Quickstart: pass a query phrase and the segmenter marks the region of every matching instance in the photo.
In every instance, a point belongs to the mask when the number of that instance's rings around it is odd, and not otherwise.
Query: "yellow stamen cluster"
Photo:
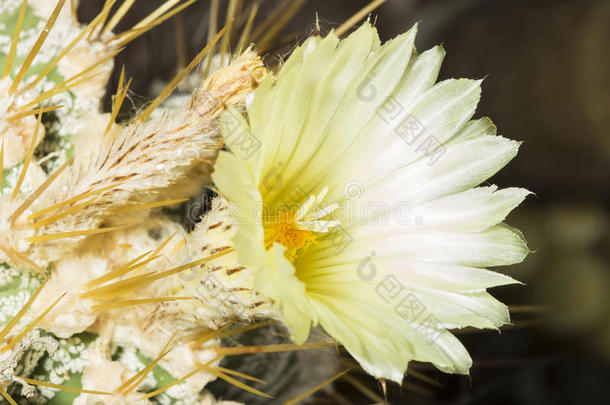
[[[291,258],[296,258],[296,251],[311,243],[315,243],[315,237],[310,230],[302,228],[296,221],[296,212],[289,212],[287,213],[280,213],[279,219],[272,224],[265,227],[265,241],[266,249],[270,249],[275,242],[279,243],[288,248],[287,255]]]

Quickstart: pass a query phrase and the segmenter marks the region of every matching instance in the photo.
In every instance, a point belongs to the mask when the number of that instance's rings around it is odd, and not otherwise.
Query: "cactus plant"
[[[413,45],[416,28],[382,46],[374,27],[366,23],[343,41],[339,37],[371,7],[322,39],[318,29],[283,63],[266,67],[261,56],[279,30],[304,2],[283,6],[256,30],[252,25],[259,5],[253,3],[240,36],[231,22],[242,2],[229,1],[226,26],[218,32],[210,28],[208,44],[152,101],[121,122],[116,121],[132,82],[122,70],[110,112],[102,113],[101,104],[116,54],[129,42],[193,3],[169,0],[130,30],[116,34],[112,31],[134,2],[107,0],[99,14],[84,26],[74,16],[76,1],[5,0],[0,7],[1,66],[0,95],[2,145],[0,152],[0,395],[10,403],[61,404],[225,404],[205,389],[217,379],[265,400],[271,399],[258,378],[227,367],[223,359],[243,354],[289,352],[343,345],[362,369],[377,378],[401,381],[410,360],[427,360],[446,372],[468,373],[471,358],[447,328],[458,326],[497,327],[508,321],[507,309],[484,291],[487,287],[515,283],[513,279],[479,267],[519,262],[528,252],[519,234],[499,223],[529,193],[523,189],[471,189],[515,155],[517,144],[495,136],[495,128],[488,119],[470,120],[480,93],[478,81],[457,80],[434,85],[443,53],[440,47],[418,55]],[[436,263],[428,257],[401,278],[434,317],[408,322],[379,299],[379,287],[360,276],[362,258],[357,255],[373,244],[364,232],[397,233],[375,226],[370,216],[361,230],[338,214],[349,211],[365,191],[340,183],[353,173],[372,184],[407,165],[431,156],[411,151],[392,164],[375,166],[381,172],[360,173],[354,164],[360,149],[379,148],[390,156],[396,153],[359,134],[363,128],[385,133],[382,114],[394,97],[415,110],[442,138],[447,148],[460,151],[465,143],[494,157],[470,168],[473,179],[430,194],[412,194],[419,210],[433,221],[425,236],[444,240],[448,256]],[[278,371],[300,366],[273,379],[289,386],[288,378],[311,384],[309,370],[296,353],[273,360]],[[194,214],[188,202],[206,187],[216,192],[205,211],[199,205],[190,227],[183,226],[168,209]],[[464,206],[462,199],[469,199],[483,212],[467,224],[445,218],[446,205]],[[465,245],[475,251],[473,262],[456,256],[450,241],[435,233],[444,224],[460,238],[475,238]],[[343,226],[351,228],[357,240],[344,257],[329,240]],[[327,383],[343,375],[334,356],[327,355],[324,366]],[[416,172],[436,182],[447,170],[418,165]],[[336,179],[324,171],[339,151],[346,153],[337,162],[344,176]],[[187,97],[170,95],[190,73],[191,92]],[[462,305],[450,316],[437,296]],[[432,332],[442,337],[427,347],[422,340]],[[273,166],[289,163],[278,181]],[[268,217],[263,210],[280,205],[283,211]],[[286,394],[278,384],[270,390],[279,398]],[[398,258],[387,252],[386,261],[396,267]],[[360,304],[354,294],[361,294],[371,306]],[[316,186],[320,177],[335,188]],[[300,193],[299,185],[316,192]],[[295,182],[282,183],[283,174]]]

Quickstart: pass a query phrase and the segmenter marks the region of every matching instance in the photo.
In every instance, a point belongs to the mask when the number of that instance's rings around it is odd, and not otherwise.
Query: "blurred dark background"
[[[500,288],[492,292],[513,308],[513,324],[501,332],[465,331],[459,334],[475,361],[470,377],[443,375],[427,365],[414,364],[402,387],[387,384],[389,404],[610,404],[610,297],[610,117],[610,2],[603,0],[389,0],[372,14],[383,39],[389,39],[421,21],[416,47],[421,51],[442,42],[447,52],[440,79],[454,77],[485,78],[478,116],[491,116],[501,135],[524,142],[516,159],[490,182],[503,186],[523,186],[535,192],[507,221],[523,231],[533,252],[524,263],[504,270],[527,285]],[[134,77],[132,100],[146,100],[151,95],[151,82],[168,80],[206,44],[210,0],[200,0],[183,13],[132,43],[117,59],[117,67],[125,63],[127,75]],[[313,29],[317,11],[323,33],[339,25],[369,2],[364,0],[310,0],[283,30],[269,58],[284,55]],[[382,396],[381,384],[356,372],[353,379],[344,379],[314,397],[314,403],[371,404],[375,396],[361,393],[368,389]],[[118,30],[127,29],[163,2],[158,0],[138,1]],[[104,0],[82,0],[79,13],[83,20],[89,20],[100,8]],[[213,387],[217,395],[250,403],[254,400],[217,385]],[[264,0],[256,21],[263,21],[281,1]],[[109,88],[116,88],[117,71]],[[220,0],[223,11],[229,0]]]

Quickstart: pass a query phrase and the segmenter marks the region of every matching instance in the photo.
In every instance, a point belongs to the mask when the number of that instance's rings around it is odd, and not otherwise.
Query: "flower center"
[[[288,248],[290,256],[296,256],[296,251],[311,243],[315,243],[315,237],[312,231],[303,227],[297,223],[295,211],[286,213],[280,213],[278,220],[276,222],[265,227],[265,245],[267,250],[271,248],[275,242],[279,243]]]
[[[287,248],[286,255],[289,259],[294,260],[297,256],[297,252],[311,244],[318,243],[314,234],[328,232],[330,228],[340,225],[340,221],[336,220],[326,220],[322,219],[333,212],[338,208],[338,204],[332,204],[318,210],[328,191],[326,187],[316,196],[311,196],[296,210],[288,212],[282,212],[271,220],[264,223],[265,247],[268,250],[272,248],[274,243],[279,243]]]

